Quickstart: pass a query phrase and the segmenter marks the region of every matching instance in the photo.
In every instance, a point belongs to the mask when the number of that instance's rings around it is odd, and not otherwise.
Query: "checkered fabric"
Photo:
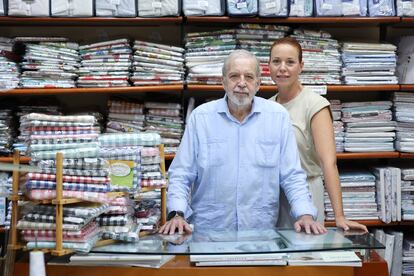
[[[180,110],[176,109],[149,109],[148,112],[148,114],[152,115],[161,116],[165,116],[176,117],[180,116]]]
[[[156,133],[147,132],[145,133],[133,133],[111,134],[106,134],[99,136],[99,140],[102,146],[111,147],[130,145],[145,146],[158,146],[161,142],[161,136]]]
[[[89,143],[97,141],[98,140],[94,137],[83,137],[79,138],[64,138],[44,139],[34,139],[30,140],[30,145],[33,150],[41,150],[43,149],[38,149],[33,146],[51,144],[71,144],[75,143],[79,144],[84,143]]]
[[[102,192],[102,193],[110,191],[110,186],[105,184],[93,184],[75,183],[71,183],[63,182],[62,185],[63,190],[68,191],[79,191],[98,192]],[[26,187],[28,190],[35,189],[56,189],[56,182],[39,180],[31,180],[26,183]]]
[[[63,238],[63,242],[86,242],[90,239],[97,235],[101,234],[101,230],[97,228],[95,228],[92,232],[84,234],[83,235],[79,237],[73,236],[67,236],[63,235],[62,240]],[[49,237],[45,236],[33,235],[28,235],[23,233],[23,231],[28,231],[23,229],[21,235],[23,240],[27,242],[46,241],[50,241],[52,242],[56,240],[55,233],[53,230],[53,236]],[[31,230],[34,231],[46,231],[44,230]]]
[[[89,184],[108,184],[111,182],[110,181],[109,177],[95,177],[77,176],[63,175],[62,178],[63,181],[66,182],[82,183]],[[37,173],[28,173],[28,178],[32,180],[34,180],[55,181],[56,177],[57,176],[53,174]]]
[[[100,226],[123,226],[127,224],[128,222],[132,220],[131,216],[128,214],[124,214],[126,215],[116,215],[114,216],[102,215],[96,218],[96,222],[98,222]]]
[[[41,214],[37,213],[29,213],[24,216],[23,219],[27,221],[38,222],[45,222],[54,223],[56,217],[52,215]],[[72,224],[82,224],[84,225],[89,219],[74,217],[69,217],[71,216],[67,217],[63,217],[63,223]]]
[[[130,243],[134,243],[139,241],[139,233],[131,232],[121,233],[107,232],[103,232],[102,237],[102,239],[110,239],[118,241],[126,242]]]
[[[100,238],[100,235],[96,235],[88,240],[88,242],[82,242],[78,243],[72,242],[63,242],[62,245],[63,249],[69,249],[74,250],[78,252],[84,253],[88,253]],[[52,249],[56,248],[56,243],[54,242],[28,242],[26,246],[29,250],[38,249]]]
[[[42,121],[34,120],[32,121],[21,121],[21,126],[22,128],[27,127],[91,127],[94,125],[90,123],[68,122],[70,121],[66,122],[46,121]]]
[[[77,176],[96,177],[104,177],[108,176],[109,172],[109,169],[81,169],[83,170],[75,169],[71,169],[67,168],[69,169],[63,169],[63,173],[64,175]],[[49,174],[56,174],[56,169],[54,168],[45,168],[41,170],[43,171],[42,172]]]
[[[41,151],[52,151],[69,150],[73,149],[74,150],[79,150],[84,148],[88,149],[92,149],[95,148],[97,152],[99,147],[99,143],[97,142],[83,142],[81,143],[62,143],[64,144],[56,143],[32,144],[28,147],[28,151],[32,153],[35,153]]]
[[[86,148],[64,149],[58,150],[42,151],[32,152],[30,155],[31,158],[37,160],[46,159],[50,159],[55,158],[57,152],[61,152],[65,157],[70,158],[79,158],[96,157],[98,154],[98,147],[95,147],[91,148]]]
[[[69,191],[63,190],[62,192],[63,198],[75,198],[80,199],[86,201],[102,203],[107,203],[109,200],[108,194],[104,193],[93,192],[73,191]],[[48,190],[35,189],[28,191],[28,197],[32,200],[46,200],[55,199],[56,197],[56,191],[54,190]]]
[[[142,179],[141,182],[140,186],[143,187],[162,187],[167,185],[167,181],[164,179]]]
[[[62,231],[62,234],[63,238],[82,238],[91,233],[99,231],[99,227],[97,223],[93,221],[83,227],[83,228],[78,231]],[[21,234],[26,236],[29,237],[40,237],[51,238],[55,238],[56,232],[55,230],[41,230],[27,229],[23,229],[25,230],[21,230]]]
[[[80,206],[72,207],[74,205],[65,205],[63,208],[63,215],[66,216],[71,216],[84,218],[95,217],[99,216],[101,214],[107,210],[109,206],[109,204],[88,204],[84,206]],[[32,211],[32,212],[36,213],[40,213],[50,215],[54,215],[56,211],[55,210],[55,206],[53,205],[35,205]]]
[[[30,121],[34,120],[43,121],[64,122],[76,122],[89,123],[94,124],[96,120],[94,116],[86,115],[62,116],[64,115],[50,115],[38,113],[31,113],[21,117],[22,122],[23,121]]]
[[[141,151],[141,156],[144,157],[158,156],[160,155],[159,148],[157,147],[143,147]]]
[[[63,159],[63,166],[64,168],[88,170],[97,169],[104,169],[108,168],[109,165],[106,159],[100,158],[83,158],[81,159]],[[41,168],[55,168],[56,164],[55,159],[52,159],[48,160],[40,160],[37,165]]]

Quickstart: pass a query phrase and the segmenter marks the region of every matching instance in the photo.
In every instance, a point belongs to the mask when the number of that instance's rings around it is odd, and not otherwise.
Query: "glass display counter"
[[[165,275],[196,276],[212,275],[216,276],[239,275],[274,275],[278,273],[282,275],[349,275],[367,275],[384,276],[388,274],[386,262],[377,254],[376,250],[381,250],[385,247],[374,239],[371,234],[354,231],[342,231],[338,229],[329,229],[327,234],[319,235],[311,235],[303,233],[298,233],[290,229],[269,229],[271,230],[233,232],[229,231],[195,231],[190,235],[164,235],[156,234],[143,237],[136,243],[118,243],[94,248],[87,256],[77,255],[64,259],[52,258],[46,267],[48,276],[61,275],[93,276],[120,275],[124,276],[133,275],[148,275],[161,276]],[[302,256],[301,260],[307,260],[316,254],[344,256],[355,251],[359,253],[360,265],[342,265],[338,261],[309,265],[305,262],[291,266],[290,262],[298,255]],[[134,261],[135,257],[151,260],[162,259],[167,260],[159,269],[138,267],[134,267]],[[28,263],[18,262],[15,266],[15,275],[28,275]],[[102,263],[102,256],[109,260]],[[94,262],[94,257],[96,261],[101,258],[101,262]],[[198,267],[207,264],[207,267]],[[82,261],[72,262],[77,259]]]

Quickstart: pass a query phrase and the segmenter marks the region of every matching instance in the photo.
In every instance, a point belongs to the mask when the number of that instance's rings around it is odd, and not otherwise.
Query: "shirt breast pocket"
[[[224,165],[226,156],[227,156],[227,147],[226,140],[211,140],[207,142],[208,152],[208,156],[209,166],[213,166],[215,167]]]
[[[278,165],[280,156],[280,147],[279,142],[275,141],[267,140],[257,140],[255,144],[256,164],[262,167],[275,167]]]

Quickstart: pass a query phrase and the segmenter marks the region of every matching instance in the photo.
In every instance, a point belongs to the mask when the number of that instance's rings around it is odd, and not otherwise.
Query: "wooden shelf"
[[[75,26],[80,25],[84,26],[91,25],[91,26],[98,25],[122,25],[126,26],[137,25],[149,25],[172,24],[170,23],[181,24],[183,21],[183,17],[171,17],[149,18],[124,18],[102,17],[74,18],[40,17],[9,17],[0,17],[0,25],[12,26],[15,25],[42,25],[55,26],[60,25]]]
[[[404,23],[414,24],[414,17],[401,17],[401,22]]]
[[[165,160],[173,160],[175,156],[175,154],[165,154]]]
[[[384,227],[403,226],[412,226],[414,225],[414,221],[403,221],[397,222],[385,223],[382,221],[378,219],[376,220],[354,220],[366,226],[371,227]],[[329,221],[325,221],[324,224],[327,227],[334,227],[336,226],[334,221],[332,220],[327,220]]]
[[[400,91],[400,85],[363,85],[359,86],[351,85],[328,85],[327,88],[328,92],[356,92],[379,91]],[[208,91],[223,91],[222,85],[187,85],[187,90],[192,92],[201,91],[199,92]],[[277,88],[276,86],[269,86],[261,86],[260,89],[261,92],[276,92]],[[414,84],[413,89],[414,91]]]
[[[316,24],[326,23],[329,24],[371,24],[398,23],[401,21],[400,17],[298,17],[276,18],[245,17],[230,17],[226,16],[210,17],[202,17],[190,16],[185,18],[186,23],[204,23],[208,24],[215,23],[259,23],[263,24],[268,23],[280,23],[284,24],[293,23]]]
[[[400,156],[400,158],[414,158],[414,153],[402,153],[401,151]]]
[[[54,88],[32,89],[28,89],[24,88],[20,89],[14,89],[6,91],[0,91],[0,96],[21,95],[37,95],[72,94],[85,94],[94,93],[105,94],[128,93],[163,92],[180,92],[184,89],[183,85],[165,85],[161,86],[141,86],[121,87],[99,88]]]
[[[13,157],[0,157],[0,162],[4,162],[11,163],[13,162]],[[22,156],[20,158],[20,163],[26,163],[26,164],[30,162],[31,158],[30,157]]]
[[[347,153],[337,153],[337,159],[342,159],[340,160],[347,159],[367,159],[386,158],[399,158],[400,154],[399,152],[371,152],[355,153],[351,153],[345,152]]]
[[[414,84],[410,85],[406,84],[402,84],[400,90],[403,91],[414,91]],[[412,18],[413,20],[414,23],[414,18]]]

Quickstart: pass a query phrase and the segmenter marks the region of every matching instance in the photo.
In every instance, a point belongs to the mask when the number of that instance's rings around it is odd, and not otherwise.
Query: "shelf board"
[[[175,154],[165,154],[165,160],[173,160],[175,156]]]
[[[13,157],[0,157],[0,162],[4,162],[11,163],[13,162]],[[29,163],[31,159],[30,157],[25,156],[21,156],[20,159],[20,163]]]
[[[400,89],[400,85],[363,85],[359,86],[353,85],[328,85],[327,88],[328,92],[356,92],[379,91],[397,91]],[[193,84],[191,85],[187,85],[187,90],[192,92],[201,91],[199,92],[208,91],[223,91],[222,85],[197,85]],[[276,92],[277,88],[276,86],[271,86],[265,85],[267,86],[261,86],[260,89],[261,92]]]
[[[378,219],[374,220],[354,220],[366,226],[371,227],[380,227],[389,226],[408,225],[414,225],[414,222],[392,222],[387,224],[382,221]],[[327,227],[334,227],[336,226],[335,221],[331,220],[327,221],[325,221],[324,224]],[[412,223],[410,224],[405,224],[407,223]]]
[[[367,159],[386,158],[399,158],[400,154],[399,152],[370,152],[356,153],[346,152],[344,153],[337,153],[337,159],[342,159],[340,160],[349,159]]]
[[[402,23],[407,23],[414,24],[414,17],[402,17],[401,20]]]
[[[400,158],[414,158],[414,153],[402,153],[401,151],[400,156]]]
[[[126,26],[137,25],[149,25],[172,24],[170,23],[181,24],[183,21],[183,17],[171,17],[149,18],[125,18],[103,17],[72,18],[46,17],[10,17],[6,16],[4,17],[0,17],[0,25],[10,26],[17,25],[47,25],[51,26],[62,25],[73,26],[80,25],[85,26],[92,25],[90,26],[99,25],[122,25]]]
[[[134,93],[157,92],[180,92],[184,89],[183,85],[163,85],[161,86],[140,86],[120,87],[98,88],[51,88],[33,89],[23,88],[13,89],[6,91],[0,91],[0,96],[21,95],[43,95],[66,94],[77,94],[94,93],[105,94],[128,93]]]
[[[402,84],[400,90],[403,91],[414,91],[414,84],[408,85],[410,84]],[[414,18],[413,19],[414,21]]]
[[[400,17],[298,17],[276,18],[245,17],[230,17],[226,16],[208,17],[202,17],[190,16],[186,18],[186,23],[207,23],[205,24],[217,23],[281,23],[285,24],[290,23],[319,24],[321,23],[336,24],[344,23],[347,24],[376,24],[393,23],[397,23],[401,22]]]

